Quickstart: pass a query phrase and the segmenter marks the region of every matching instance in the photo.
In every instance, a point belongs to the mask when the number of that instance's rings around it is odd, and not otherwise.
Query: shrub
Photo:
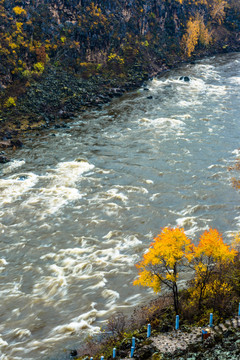
[[[12,97],[9,97],[4,104],[4,107],[8,108],[15,107],[16,105],[16,98]]]
[[[38,74],[42,74],[44,70],[44,64],[42,62],[38,62],[34,64],[34,69]]]

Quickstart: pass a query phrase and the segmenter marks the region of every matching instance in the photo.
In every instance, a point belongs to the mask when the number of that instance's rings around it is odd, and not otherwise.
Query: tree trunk
[[[179,313],[179,301],[178,290],[177,285],[175,282],[173,285],[173,289],[174,303],[174,308],[177,316]]]

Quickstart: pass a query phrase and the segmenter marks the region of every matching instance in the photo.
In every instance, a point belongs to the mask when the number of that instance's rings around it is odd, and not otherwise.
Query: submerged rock
[[[2,155],[0,155],[0,163],[4,163],[2,164],[7,163],[11,161],[6,157],[7,156]]]
[[[75,349],[70,351],[70,356],[73,357],[77,357],[78,355],[77,349],[76,351]]]

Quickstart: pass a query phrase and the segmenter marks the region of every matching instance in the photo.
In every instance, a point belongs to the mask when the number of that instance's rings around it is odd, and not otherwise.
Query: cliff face
[[[240,5],[238,0],[27,0],[0,0],[0,112],[15,108],[24,93],[36,80],[41,81],[51,69],[57,70],[63,69],[84,79],[94,76],[105,78],[112,78],[129,79],[134,72],[141,73],[143,78],[162,69],[171,67],[176,61],[189,59],[195,55],[238,49],[240,34]]]
[[[154,58],[157,63],[164,61],[171,61],[171,56],[191,56],[194,50],[206,49],[207,46],[225,46],[239,35],[240,27],[239,5],[237,0],[90,0],[32,0],[26,1],[0,0],[0,70],[1,84],[5,85],[19,78],[30,77],[29,71],[35,71],[35,75],[41,75],[45,66],[49,61],[59,65],[65,64],[77,71],[81,70],[84,62],[103,64],[110,62],[113,66],[146,62],[150,58]],[[192,37],[192,49],[188,49],[188,37]],[[193,25],[197,20],[200,25]],[[207,29],[207,34],[202,30]]]

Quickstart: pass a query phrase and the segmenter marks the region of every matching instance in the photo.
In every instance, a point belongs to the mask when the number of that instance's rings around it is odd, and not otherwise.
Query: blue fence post
[[[147,337],[150,337],[151,335],[151,324],[148,324],[147,329]]]
[[[212,327],[213,327],[213,313],[210,313],[210,317],[209,326]]]
[[[113,348],[113,358],[116,358],[116,348]]]
[[[239,326],[240,314],[240,301],[239,304],[238,313],[237,322],[237,326]]]
[[[132,346],[131,349],[131,358],[133,358],[133,356],[135,348]]]
[[[132,347],[136,348],[135,347],[135,337],[132,337]]]
[[[178,330],[179,330],[179,315],[176,315],[175,329]]]

